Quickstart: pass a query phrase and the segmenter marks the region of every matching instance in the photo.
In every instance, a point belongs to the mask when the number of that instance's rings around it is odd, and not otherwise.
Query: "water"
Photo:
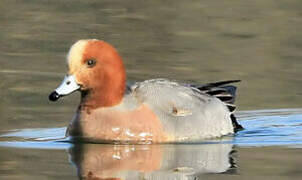
[[[65,127],[55,128],[26,129],[14,130],[1,135],[0,150],[7,155],[2,157],[1,176],[7,178],[16,179],[26,177],[30,179],[39,178],[56,179],[54,178],[74,179],[79,176],[91,177],[137,179],[174,179],[215,178],[238,179],[254,177],[259,178],[275,178],[279,179],[290,178],[300,178],[301,174],[301,163],[300,156],[302,144],[302,109],[281,109],[277,110],[243,111],[237,114],[245,130],[239,132],[234,136],[229,136],[217,139],[204,141],[197,144],[141,145],[79,144],[71,144],[65,136]]]
[[[0,179],[76,179],[80,176],[129,179],[262,179],[301,179],[302,109],[301,83],[302,70],[301,38],[302,32],[302,2],[297,0],[285,1],[261,0],[249,1],[145,1],[88,1],[68,0],[63,2],[56,0],[49,1],[23,0],[10,1],[0,0],[0,139]],[[96,38],[105,40],[117,47],[125,62],[129,81],[134,81],[159,77],[164,77],[186,82],[206,82],[229,79],[242,79],[237,100],[238,110],[236,114],[245,129],[234,136],[192,144],[138,146],[128,145],[71,144],[64,136],[66,126],[73,115],[79,100],[79,94],[73,94],[54,104],[47,101],[47,96],[60,82],[66,71],[65,56],[69,46],[79,39]]]

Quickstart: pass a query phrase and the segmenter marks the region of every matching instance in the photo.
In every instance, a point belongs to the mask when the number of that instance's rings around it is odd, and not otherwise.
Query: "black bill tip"
[[[53,91],[49,96],[49,100],[52,101],[57,101],[60,97],[60,95],[55,91]]]

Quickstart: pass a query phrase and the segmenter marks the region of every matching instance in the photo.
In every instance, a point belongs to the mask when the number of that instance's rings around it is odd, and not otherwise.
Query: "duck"
[[[81,141],[99,143],[131,143],[140,144],[163,143],[187,143],[198,142],[208,139],[217,138],[235,133],[243,128],[238,122],[234,114],[236,107],[234,103],[236,95],[236,86],[230,84],[241,80],[231,80],[195,85],[182,83],[163,78],[151,79],[131,84],[127,84],[126,79],[126,71],[122,58],[114,47],[108,43],[104,41],[96,39],[84,39],[78,41],[72,45],[67,55],[68,72],[61,83],[49,96],[49,101],[55,101],[76,91],[80,92],[81,96],[79,105],[74,116],[67,127],[66,135],[77,141]]]

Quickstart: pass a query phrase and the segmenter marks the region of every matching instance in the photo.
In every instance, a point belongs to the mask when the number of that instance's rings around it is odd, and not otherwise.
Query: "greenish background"
[[[282,108],[298,108],[302,106],[302,70],[302,0],[249,0],[245,1],[235,0],[208,0],[200,1],[188,0],[184,1],[176,0],[137,1],[133,0],[91,0],[87,1],[75,0],[0,0],[0,132],[13,129],[61,127],[66,126],[73,115],[79,100],[79,94],[74,94],[65,98],[57,103],[48,102],[48,95],[61,81],[67,70],[65,58],[70,46],[79,39],[94,38],[105,40],[117,48],[124,60],[126,66],[129,81],[135,81],[153,78],[164,77],[183,82],[202,83],[231,79],[242,79],[239,84],[237,104],[239,110],[275,109]],[[2,167],[13,165],[8,163],[7,156],[14,156],[20,152],[17,148],[13,151],[1,148],[2,160],[6,159],[5,164],[0,165],[0,172],[10,173],[16,173],[14,168],[10,171]],[[26,157],[20,157],[19,161],[33,160],[30,150],[22,151]],[[51,153],[55,158],[67,157],[61,152]],[[34,150],[40,152],[40,158],[48,155],[47,151]],[[257,168],[251,170],[251,175],[258,172]],[[286,150],[275,149],[282,154]],[[241,151],[250,153],[253,149]],[[19,177],[8,176],[13,180]],[[264,153],[270,154],[267,148]]]

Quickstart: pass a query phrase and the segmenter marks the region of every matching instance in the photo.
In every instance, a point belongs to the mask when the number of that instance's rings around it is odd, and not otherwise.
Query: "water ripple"
[[[274,145],[283,146],[301,146],[302,142],[302,109],[280,109],[278,110],[240,111],[237,115],[240,122],[245,129],[239,132],[235,135],[212,140],[203,141],[198,144],[234,144],[238,146],[270,146]],[[24,148],[36,148],[59,149],[65,149],[71,146],[67,138],[65,138],[65,127],[61,127],[57,128],[48,128],[26,129],[18,129],[5,132],[0,135],[0,146],[4,146]]]

